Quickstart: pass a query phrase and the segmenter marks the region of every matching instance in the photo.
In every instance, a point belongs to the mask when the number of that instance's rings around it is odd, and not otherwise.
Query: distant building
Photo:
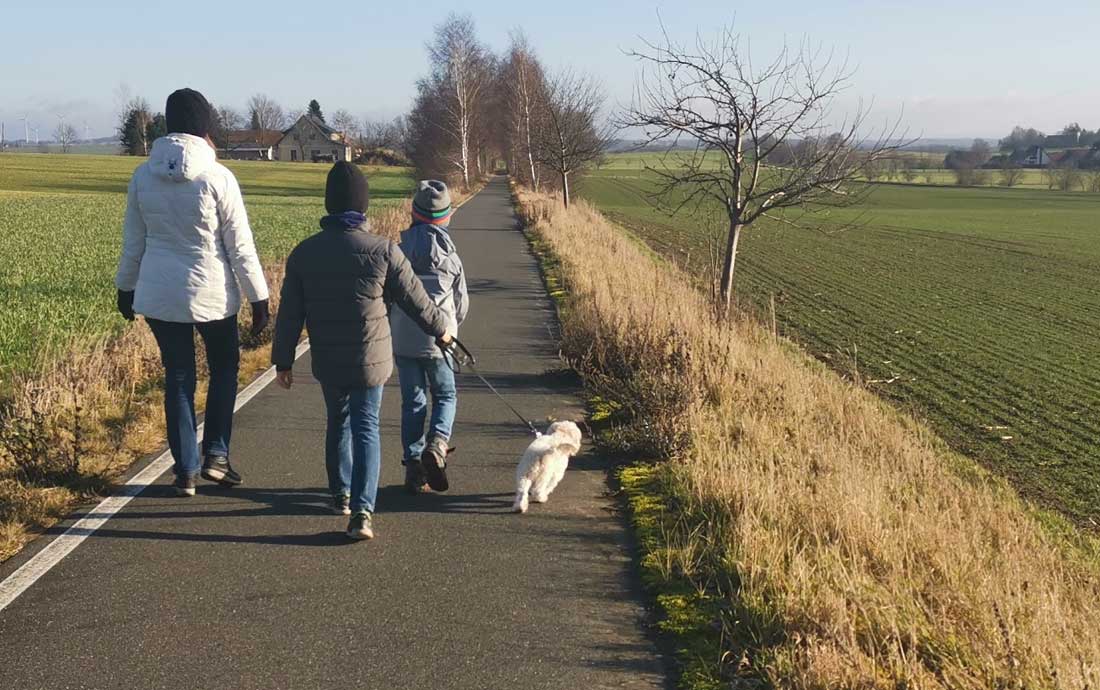
[[[343,134],[334,129],[318,118],[307,114],[302,116],[289,128],[283,131],[275,147],[276,159],[283,161],[352,161],[354,154],[353,147],[346,139]]]
[[[1043,140],[1044,147],[1048,149],[1053,149],[1070,148],[1079,146],[1081,142],[1081,132],[1077,131],[1069,133],[1056,135],[1047,135]]]
[[[228,135],[228,142],[218,142],[229,144],[218,149],[219,157],[224,159],[247,160],[273,160],[275,156],[275,145],[284,134],[277,130],[266,131],[252,130],[231,131]]]
[[[275,159],[275,148],[271,146],[261,146],[258,144],[238,144],[226,149],[218,149],[218,158],[239,161],[269,161]]]
[[[1066,150],[1050,155],[1050,163],[1053,167],[1064,168],[1093,169],[1100,168],[1100,151],[1089,148],[1075,148]]]
[[[1018,158],[1014,155],[1020,164],[1027,167],[1047,167],[1050,162],[1050,158],[1045,148],[1040,146],[1033,146],[1023,151]]]

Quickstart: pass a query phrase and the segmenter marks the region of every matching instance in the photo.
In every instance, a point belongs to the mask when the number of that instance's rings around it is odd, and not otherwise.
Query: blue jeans
[[[446,441],[450,439],[457,408],[457,395],[453,369],[441,358],[419,358],[395,357],[402,395],[401,431],[404,454],[403,462],[420,458],[430,436],[437,436]],[[431,417],[427,437],[425,433],[429,390],[432,398]]]
[[[238,387],[239,345],[236,315],[226,319],[202,323],[177,323],[146,319],[158,344],[165,373],[165,415],[169,445],[174,461],[174,470],[177,476],[192,476],[200,472],[201,456],[228,457],[235,403]],[[196,369],[194,339],[196,329],[204,342],[210,377],[206,403],[204,434],[201,451],[197,442],[197,422],[194,403],[196,383]]]
[[[332,494],[351,496],[350,506],[353,512],[367,511],[374,513],[381,465],[380,411],[383,389],[382,385],[371,387],[339,387],[321,384],[327,410],[327,423],[325,456],[329,487]]]

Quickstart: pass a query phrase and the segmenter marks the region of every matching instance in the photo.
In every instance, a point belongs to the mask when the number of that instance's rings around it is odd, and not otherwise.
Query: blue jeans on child
[[[379,421],[383,387],[338,387],[321,384],[327,410],[327,425],[325,454],[329,488],[333,495],[349,495],[352,512],[374,512],[379,480],[381,456],[380,426]]]
[[[457,395],[453,370],[443,358],[411,358],[399,356],[395,358],[399,376],[402,398],[401,430],[404,453],[403,461],[419,459],[430,436],[437,436],[446,441],[450,439],[457,408]],[[428,433],[425,435],[429,391],[432,399],[432,407]]]
[[[147,322],[158,344],[165,373],[165,387],[164,406],[168,439],[176,476],[191,476],[199,474],[202,456],[228,457],[238,383],[239,345],[236,315],[222,320],[200,323],[176,323],[147,318]],[[201,450],[197,441],[197,422],[195,410],[196,368],[194,338],[196,329],[205,344],[207,362],[210,374],[206,405],[203,440]]]

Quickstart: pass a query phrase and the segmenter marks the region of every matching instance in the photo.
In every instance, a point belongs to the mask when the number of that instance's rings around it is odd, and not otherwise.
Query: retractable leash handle
[[[537,438],[543,435],[532,422],[528,420],[500,394],[497,390],[476,368],[476,358],[470,350],[460,341],[453,336],[450,344],[443,349],[445,362],[449,353],[451,362],[447,364],[458,373],[454,365],[468,366],[477,378],[481,380],[489,389]],[[455,355],[461,355],[461,359]]]

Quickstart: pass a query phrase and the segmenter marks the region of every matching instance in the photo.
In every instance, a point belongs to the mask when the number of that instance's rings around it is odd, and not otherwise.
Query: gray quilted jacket
[[[423,224],[417,224],[402,232],[399,246],[434,303],[446,315],[448,332],[457,337],[459,326],[467,316],[469,300],[464,269],[453,240],[445,227]],[[432,338],[418,327],[415,316],[402,309],[393,309],[390,316],[395,356],[415,358],[440,358],[442,354]]]
[[[280,371],[291,368],[296,346],[304,323],[310,339],[313,376],[323,384],[341,387],[380,386],[391,376],[393,366],[391,337],[388,314],[390,304],[397,304],[430,339],[442,336],[448,329],[447,315],[432,302],[404,255],[395,243],[370,233],[366,225],[350,229],[328,224],[322,231],[301,242],[288,257],[272,348],[272,362]]]

